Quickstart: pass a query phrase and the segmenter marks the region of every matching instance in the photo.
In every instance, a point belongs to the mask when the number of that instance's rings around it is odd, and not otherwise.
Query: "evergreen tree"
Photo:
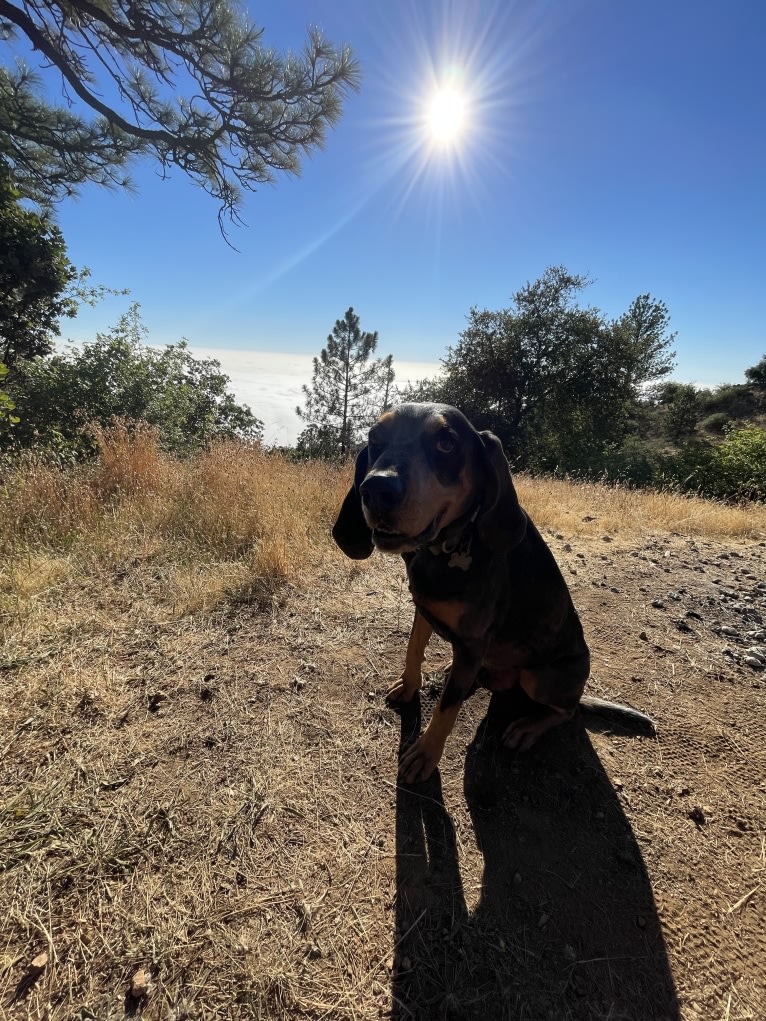
[[[298,173],[301,158],[323,143],[326,129],[339,119],[344,94],[358,85],[358,67],[347,46],[336,49],[316,30],[310,31],[303,53],[281,54],[262,44],[263,30],[253,25],[235,0],[38,0],[34,3],[0,0],[0,41],[21,39],[30,44],[44,77],[17,59],[13,67],[0,67],[0,152],[9,162],[24,197],[50,205],[89,181],[107,185],[124,185],[126,166],[136,154],[153,156],[165,171],[176,165],[221,203],[221,211],[235,215],[242,188],[253,190],[279,172]],[[64,103],[54,106],[47,97],[60,90]]]
[[[362,332],[359,317],[350,306],[342,319],[337,320],[319,357],[313,358],[313,373],[311,386],[302,386],[306,404],[295,412],[307,424],[298,440],[298,450],[307,456],[346,457],[375,419],[392,402],[394,373],[392,355],[370,362],[378,341],[378,332]]]

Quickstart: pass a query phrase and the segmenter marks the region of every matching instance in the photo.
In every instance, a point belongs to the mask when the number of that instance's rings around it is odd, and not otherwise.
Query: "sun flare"
[[[429,106],[428,119],[428,125],[431,136],[435,141],[442,143],[452,143],[458,140],[464,127],[466,106],[464,97],[453,87],[444,87],[434,95]]]

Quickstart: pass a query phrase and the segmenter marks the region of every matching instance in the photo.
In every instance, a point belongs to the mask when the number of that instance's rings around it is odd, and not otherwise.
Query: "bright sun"
[[[441,143],[448,143],[456,141],[459,137],[464,126],[465,112],[465,100],[461,94],[451,87],[445,87],[435,94],[430,105],[428,117],[428,123],[431,135],[434,140]]]

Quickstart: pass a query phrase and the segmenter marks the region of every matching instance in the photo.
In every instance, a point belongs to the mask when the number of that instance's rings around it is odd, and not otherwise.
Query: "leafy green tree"
[[[666,436],[674,442],[679,442],[693,433],[701,414],[702,405],[699,393],[693,385],[674,382],[669,382],[661,386],[658,390],[658,401],[664,412],[662,420],[662,427]]]
[[[140,307],[136,302],[107,334],[98,334],[94,342],[64,353],[22,363],[11,392],[21,420],[11,435],[6,430],[5,441],[25,446],[39,445],[87,450],[88,442],[82,427],[91,421],[106,425],[116,416],[145,421],[158,427],[164,448],[180,453],[190,452],[215,438],[231,436],[257,440],[262,434],[262,424],[246,406],[237,404],[227,388],[229,380],[215,359],[194,359],[185,341],[157,349],[145,345],[147,331],[140,318]]]
[[[15,408],[15,404],[7,392],[0,386],[0,429],[5,425],[13,426],[19,422],[19,418],[14,414]],[[0,384],[5,380],[9,373],[8,368],[0,361]]]
[[[345,93],[358,86],[358,67],[348,47],[335,48],[316,30],[310,31],[303,52],[283,55],[263,44],[263,30],[252,24],[236,0],[37,0],[33,3],[0,0],[0,38],[29,43],[45,79],[21,62],[0,69],[0,151],[8,159],[24,196],[45,204],[56,202],[90,180],[105,185],[124,185],[126,166],[135,155],[155,157],[165,172],[176,165],[221,203],[221,211],[235,215],[243,188],[252,190],[273,179],[275,172],[299,173],[301,157],[323,143],[327,127],[337,122]],[[61,88],[64,104],[50,105],[44,85]]]
[[[394,393],[393,356],[370,361],[379,341],[377,332],[361,332],[359,317],[350,306],[342,319],[337,320],[319,357],[313,359],[312,385],[302,387],[305,399],[304,408],[296,407],[296,414],[307,424],[298,440],[298,449],[303,456],[346,457],[376,417],[391,404]]]
[[[643,294],[620,319],[610,321],[599,309],[579,307],[577,300],[590,281],[560,266],[548,268],[540,279],[524,285],[514,296],[512,307],[496,311],[472,309],[457,346],[448,349],[441,377],[409,390],[404,396],[413,399],[434,399],[456,404],[482,428],[492,428],[503,441],[513,462],[538,469],[584,470],[597,467],[607,444],[620,444],[628,432],[639,396],[647,383],[664,375],[673,364],[666,306]]]
[[[765,354],[757,364],[745,370],[745,376],[751,384],[760,387],[766,387],[766,356]]]
[[[52,350],[53,338],[59,334],[60,318],[75,316],[78,306],[70,288],[78,278],[77,270],[68,260],[64,240],[59,229],[44,217],[21,205],[7,169],[0,159],[0,360],[12,372],[18,361],[48,354]]]
[[[630,386],[636,395],[645,387],[656,382],[672,371],[675,361],[675,354],[672,346],[677,334],[669,332],[670,316],[667,306],[663,301],[654,299],[647,293],[638,296],[631,304],[627,312],[612,324],[612,332],[616,342],[620,344],[620,358]]]

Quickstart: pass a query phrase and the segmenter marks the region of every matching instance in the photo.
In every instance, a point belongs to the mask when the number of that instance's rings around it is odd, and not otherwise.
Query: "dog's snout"
[[[391,510],[401,502],[404,494],[404,488],[401,478],[395,474],[370,474],[361,485],[360,492],[363,504],[371,511],[381,513]]]

